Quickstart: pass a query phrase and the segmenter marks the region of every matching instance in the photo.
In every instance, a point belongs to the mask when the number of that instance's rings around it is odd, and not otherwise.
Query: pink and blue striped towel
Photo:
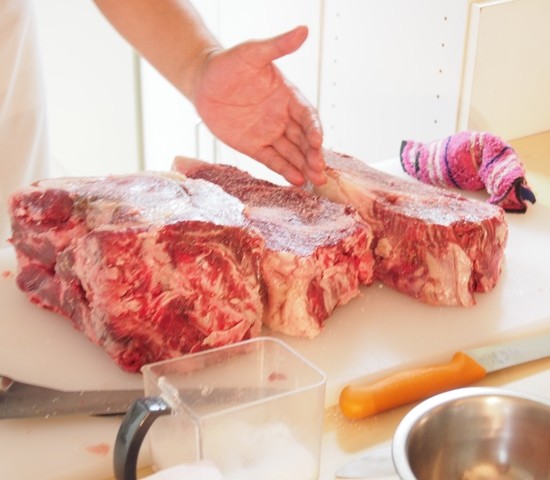
[[[527,202],[534,204],[537,198],[527,184],[525,169],[513,148],[498,137],[486,132],[473,132],[467,131],[455,134],[441,140],[428,143],[423,143],[410,140],[402,142],[400,156],[402,166],[405,172],[423,182],[444,187],[453,187],[472,191],[486,189],[489,195],[488,202],[501,206],[505,211],[522,213],[527,210]]]

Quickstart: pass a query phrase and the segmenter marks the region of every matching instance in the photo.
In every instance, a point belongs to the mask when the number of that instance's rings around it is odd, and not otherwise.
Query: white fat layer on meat
[[[449,243],[444,251],[438,251],[438,257],[434,256],[429,249],[423,252],[422,261],[416,271],[400,278],[398,282],[402,289],[407,290],[429,303],[437,302],[438,304],[471,306],[475,303],[473,295],[469,288],[469,283],[473,268],[472,262],[464,250],[457,243]],[[393,255],[394,249],[391,238],[385,237],[380,239],[375,249],[375,255],[385,259],[388,268],[395,269],[399,267],[399,257]]]
[[[359,184],[355,184],[354,179],[350,177],[342,175],[336,175],[329,171],[328,177],[329,179],[325,184],[317,188],[317,192],[322,194],[322,196],[334,202],[346,205],[352,205],[359,214],[371,228],[377,223],[382,223],[376,219],[373,210],[374,202],[375,198],[375,194],[365,189]],[[359,201],[356,199],[362,199]]]
[[[347,264],[334,264],[324,270],[320,283],[320,285],[324,292],[324,300],[326,311],[331,312],[337,306],[344,305],[359,294],[359,283],[354,276],[354,283],[351,282]]]
[[[120,206],[120,202],[114,200],[110,201],[106,199],[98,202],[91,202],[89,209],[89,212],[86,217],[86,224],[88,229],[92,230],[110,222],[116,209]]]
[[[309,276],[306,272],[306,267],[312,267],[309,263],[301,262],[295,255],[284,252],[275,252],[268,250],[265,255],[262,268],[270,275],[264,275],[264,280],[270,293],[264,315],[264,323],[273,330],[291,335],[297,335],[311,337],[319,333],[318,325],[308,312],[305,292],[309,284]],[[292,278],[292,282],[288,282],[288,278]]]
[[[316,188],[324,197],[337,203],[352,205],[353,191],[350,184],[344,185],[340,176],[331,175],[331,171],[328,172],[328,181],[323,185]]]
[[[334,188],[333,192],[333,201],[346,204],[353,205],[357,210],[361,216],[366,221],[372,226],[376,223],[381,223],[382,219],[378,220],[375,215],[373,209],[375,201],[375,194],[362,187],[360,183],[355,183],[354,178],[340,176],[335,183],[338,183],[338,188]],[[356,199],[362,199],[359,201]]]
[[[275,252],[268,250],[264,258],[263,269],[270,274],[263,276],[270,294],[264,317],[265,324],[273,330],[284,333],[288,335],[312,338],[321,332],[322,326],[317,318],[309,311],[310,303],[308,291],[313,280],[318,279],[322,293],[319,298],[314,299],[323,302],[325,310],[330,313],[338,305],[342,305],[359,294],[359,282],[356,276],[350,276],[349,271],[350,266],[345,262],[337,264],[334,257],[340,252],[327,247],[317,252],[316,258],[308,257],[300,257],[284,252]],[[288,278],[292,278],[292,282],[288,282]]]
[[[379,239],[374,251],[377,256],[384,258],[389,258],[391,255],[393,250],[392,247],[391,243],[388,238],[384,237]]]
[[[144,235],[142,245],[143,259],[149,267],[152,273],[152,281],[153,285],[158,284],[163,286],[163,289],[169,287],[174,273],[174,269],[171,263],[171,259],[164,246],[158,244],[156,235]]]
[[[469,283],[472,271],[472,262],[460,246],[456,244],[451,243],[443,254],[436,258],[430,252],[426,252],[425,257],[426,263],[428,270],[428,280],[422,288],[422,295],[428,298],[434,298],[439,299],[443,297],[447,305],[455,305],[472,306],[475,302],[472,294],[469,289]]]
[[[216,330],[212,332],[204,339],[203,344],[205,346],[212,347],[224,345],[230,343],[234,343],[244,337],[245,334],[249,329],[252,336],[258,336],[261,332],[261,322],[257,321],[253,323],[243,319],[242,315],[234,315],[235,324],[231,327],[223,330]],[[254,320],[258,317],[254,314]]]

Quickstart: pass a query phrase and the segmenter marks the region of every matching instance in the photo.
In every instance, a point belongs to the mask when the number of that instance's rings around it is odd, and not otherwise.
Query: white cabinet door
[[[325,131],[325,146],[354,155],[369,163],[399,156],[400,142],[405,139],[427,141],[449,135],[455,132],[461,77],[468,0],[325,0],[320,96],[320,112]]]
[[[199,129],[199,119],[193,107],[184,96],[180,93],[145,60],[141,58],[140,65],[141,108],[142,115],[144,166],[148,170],[169,170],[175,156],[180,155],[196,157],[199,150],[197,140]],[[211,30],[216,33],[218,24],[219,0],[203,0],[194,3]],[[209,138],[207,146],[211,149],[213,142]],[[206,145],[200,150],[204,154]],[[211,158],[207,155],[206,161]],[[203,138],[202,143],[206,144]]]
[[[52,175],[101,175],[132,172],[139,168],[138,134],[136,119],[136,94],[134,77],[135,61],[133,51],[89,0],[35,0],[38,31],[44,69],[47,95],[51,153],[53,162]]]
[[[550,2],[546,0],[484,1],[472,1],[461,108],[458,128],[489,131],[509,140],[550,130],[550,28]]]

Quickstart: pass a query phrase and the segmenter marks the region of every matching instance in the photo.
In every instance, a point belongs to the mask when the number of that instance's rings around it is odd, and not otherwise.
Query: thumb
[[[308,28],[305,26],[298,26],[292,30],[275,37],[267,41],[272,43],[274,50],[278,50],[282,53],[271,59],[274,60],[297,50],[305,41],[308,35]]]
[[[308,28],[305,26],[298,26],[292,30],[277,36],[267,39],[254,41],[249,43],[249,48],[254,49],[254,56],[259,64],[267,64],[272,62],[277,59],[294,52],[304,43],[308,35]]]

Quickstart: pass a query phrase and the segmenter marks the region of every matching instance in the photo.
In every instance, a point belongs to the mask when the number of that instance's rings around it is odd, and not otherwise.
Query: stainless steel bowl
[[[392,456],[397,473],[404,480],[550,480],[550,400],[497,388],[478,387],[458,389],[435,396],[421,403],[407,414],[397,428],[392,441]]]

